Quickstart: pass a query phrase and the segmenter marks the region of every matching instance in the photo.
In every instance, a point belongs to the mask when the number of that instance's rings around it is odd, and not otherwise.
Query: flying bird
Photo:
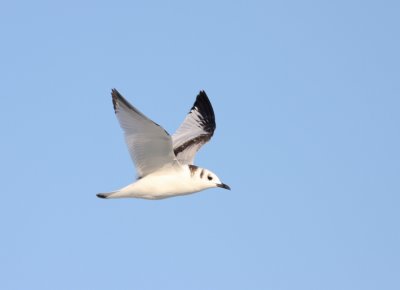
[[[129,198],[160,199],[198,192],[210,188],[218,187],[230,190],[229,186],[221,182],[217,175],[207,169],[193,165],[195,155],[200,148],[212,138],[216,127],[214,111],[205,91],[200,91],[190,111],[176,132],[171,136],[159,125],[147,117],[127,101],[116,89],[112,89],[112,100],[115,113],[124,133],[130,155],[135,165],[138,176],[137,180],[131,184],[116,191],[96,194],[100,198]]]

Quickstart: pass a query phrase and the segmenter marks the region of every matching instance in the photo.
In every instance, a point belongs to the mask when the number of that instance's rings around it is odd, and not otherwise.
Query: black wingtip
[[[207,94],[206,94],[205,90],[200,90],[199,93],[199,95],[203,95],[208,98]]]
[[[191,109],[191,111],[195,109],[197,106],[197,110],[201,113],[203,121],[204,129],[205,130],[210,133],[213,133],[216,128],[214,111],[210,101],[205,91],[204,90],[200,90],[193,105]]]
[[[191,109],[193,109],[197,106],[202,106],[205,108],[209,111],[211,109],[213,114],[213,111],[211,103],[205,91],[201,89],[196,97],[195,103],[193,105]]]
[[[117,103],[118,105],[117,100],[122,97],[120,93],[119,93],[114,87],[111,91],[113,106],[115,112],[117,112],[118,106],[117,107]]]
[[[114,87],[111,92],[113,104],[115,112],[116,114],[122,104],[124,106],[125,106],[130,109],[144,116],[144,115],[129,103]]]
[[[96,194],[97,197],[99,198],[106,199],[107,197],[107,195],[99,193],[100,194]]]
[[[201,91],[197,94],[196,101],[199,102],[205,102],[210,104],[211,105],[210,99],[208,97],[206,93],[207,92],[203,90],[199,90]]]

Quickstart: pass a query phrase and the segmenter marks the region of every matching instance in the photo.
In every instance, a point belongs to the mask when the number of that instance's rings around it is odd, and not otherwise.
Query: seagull
[[[210,188],[218,187],[230,190],[229,186],[221,182],[217,175],[207,169],[199,167],[193,164],[195,155],[200,148],[212,138],[216,127],[214,111],[205,91],[200,91],[190,111],[178,129],[172,136],[159,125],[147,117],[127,101],[115,88],[111,93],[114,110],[118,120],[124,132],[126,141],[131,158],[135,165],[138,176],[137,180],[131,184],[118,190],[110,192],[97,194],[97,197],[109,199],[114,198],[128,198],[161,199],[194,193]]]

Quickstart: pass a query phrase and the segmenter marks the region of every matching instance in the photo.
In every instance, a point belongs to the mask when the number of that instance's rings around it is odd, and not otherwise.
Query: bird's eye
[[[214,178],[211,176],[206,177],[209,179],[207,180],[211,180],[210,181]]]

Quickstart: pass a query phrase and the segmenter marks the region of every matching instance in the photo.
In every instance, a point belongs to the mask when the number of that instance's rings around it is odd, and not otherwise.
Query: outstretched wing
[[[181,125],[173,135],[172,137],[174,153],[181,164],[192,164],[195,155],[202,145],[209,141],[213,135],[216,127],[214,111],[210,102],[205,92],[204,91],[200,91],[193,106]]]
[[[114,88],[112,91],[112,97],[115,113],[125,134],[125,138],[129,152],[138,172],[139,177],[142,177],[159,169],[168,164],[172,164],[175,158],[173,150],[171,136],[160,126],[148,118],[133,106]]]

